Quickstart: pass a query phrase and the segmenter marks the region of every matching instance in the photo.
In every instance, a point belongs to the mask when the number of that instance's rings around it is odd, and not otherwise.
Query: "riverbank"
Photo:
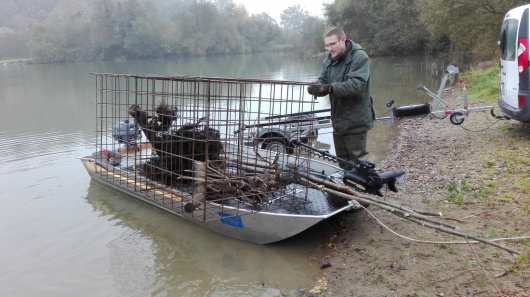
[[[485,112],[471,114],[461,126],[455,126],[447,119],[421,119],[405,120],[399,123],[400,135],[396,151],[386,160],[378,164],[379,169],[398,168],[407,171],[406,179],[399,187],[400,193],[389,193],[385,199],[416,209],[442,212],[442,221],[458,226],[458,231],[491,240],[508,239],[497,242],[522,252],[522,255],[513,255],[499,248],[484,244],[469,243],[463,238],[421,226],[374,207],[354,213],[347,213],[334,220],[337,230],[322,248],[328,251],[321,277],[313,291],[315,296],[530,296],[530,225],[530,126],[511,120],[500,121]],[[461,103],[461,90],[457,88],[444,91],[444,98],[453,104]],[[475,102],[473,106],[496,105],[491,103]]]
[[[32,59],[30,58],[22,58],[18,59],[8,59],[0,60],[0,65],[6,65],[23,64],[27,64],[32,62]]]

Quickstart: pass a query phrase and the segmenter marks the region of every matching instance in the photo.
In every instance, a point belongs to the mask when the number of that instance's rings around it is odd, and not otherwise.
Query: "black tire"
[[[450,122],[455,125],[460,125],[464,122],[465,118],[463,113],[459,112],[455,112],[451,114],[450,118]]]
[[[293,148],[289,146],[286,142],[286,141],[279,139],[266,139],[262,145],[262,149],[265,149],[270,151],[277,152],[285,154],[292,154],[293,152]]]
[[[395,107],[392,109],[392,113],[394,117],[402,117],[400,118],[406,117],[423,116],[428,114],[431,112],[431,108],[430,104],[426,103],[422,104],[421,104],[402,106]]]

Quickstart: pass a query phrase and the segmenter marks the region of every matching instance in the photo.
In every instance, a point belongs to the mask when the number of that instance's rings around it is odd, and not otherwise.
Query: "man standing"
[[[373,127],[375,116],[372,105],[370,82],[371,63],[369,58],[360,45],[347,39],[343,30],[335,27],[329,30],[324,37],[325,46],[329,53],[328,57],[324,60],[322,70],[317,82],[312,84],[308,88],[308,93],[315,96],[330,96],[332,125],[335,150],[338,157],[357,163],[367,160],[368,154],[366,150],[367,138],[367,131]],[[343,169],[351,169],[344,165],[340,164]]]

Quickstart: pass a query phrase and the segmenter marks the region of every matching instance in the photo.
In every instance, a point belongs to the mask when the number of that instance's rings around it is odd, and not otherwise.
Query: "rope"
[[[472,132],[476,133],[485,131],[489,129],[498,122],[501,120],[497,120],[487,127],[483,129],[478,130],[474,130],[468,129],[464,127],[461,125],[459,126],[463,129],[468,132]]]
[[[479,241],[468,241],[470,240],[464,241],[435,241],[421,240],[405,236],[398,233],[393,230],[382,222],[369,210],[365,207],[361,205],[359,206],[363,208],[363,209],[367,211],[376,221],[379,225],[387,230],[393,234],[399,237],[410,241],[422,243],[441,244],[462,244],[475,243],[479,243]],[[495,239],[491,239],[490,241],[502,241],[511,240],[530,239],[530,236],[518,236],[520,237],[499,238]]]

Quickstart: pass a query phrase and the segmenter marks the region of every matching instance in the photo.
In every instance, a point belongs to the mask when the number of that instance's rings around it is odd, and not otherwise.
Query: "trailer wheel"
[[[455,112],[451,114],[450,118],[450,122],[455,125],[460,125],[464,122],[465,118],[464,114],[460,112]]]
[[[284,154],[291,154],[293,153],[293,149],[286,144],[285,141],[280,140],[276,139],[270,139],[265,141],[262,145],[262,149],[264,149],[268,150],[272,152],[278,152]]]

